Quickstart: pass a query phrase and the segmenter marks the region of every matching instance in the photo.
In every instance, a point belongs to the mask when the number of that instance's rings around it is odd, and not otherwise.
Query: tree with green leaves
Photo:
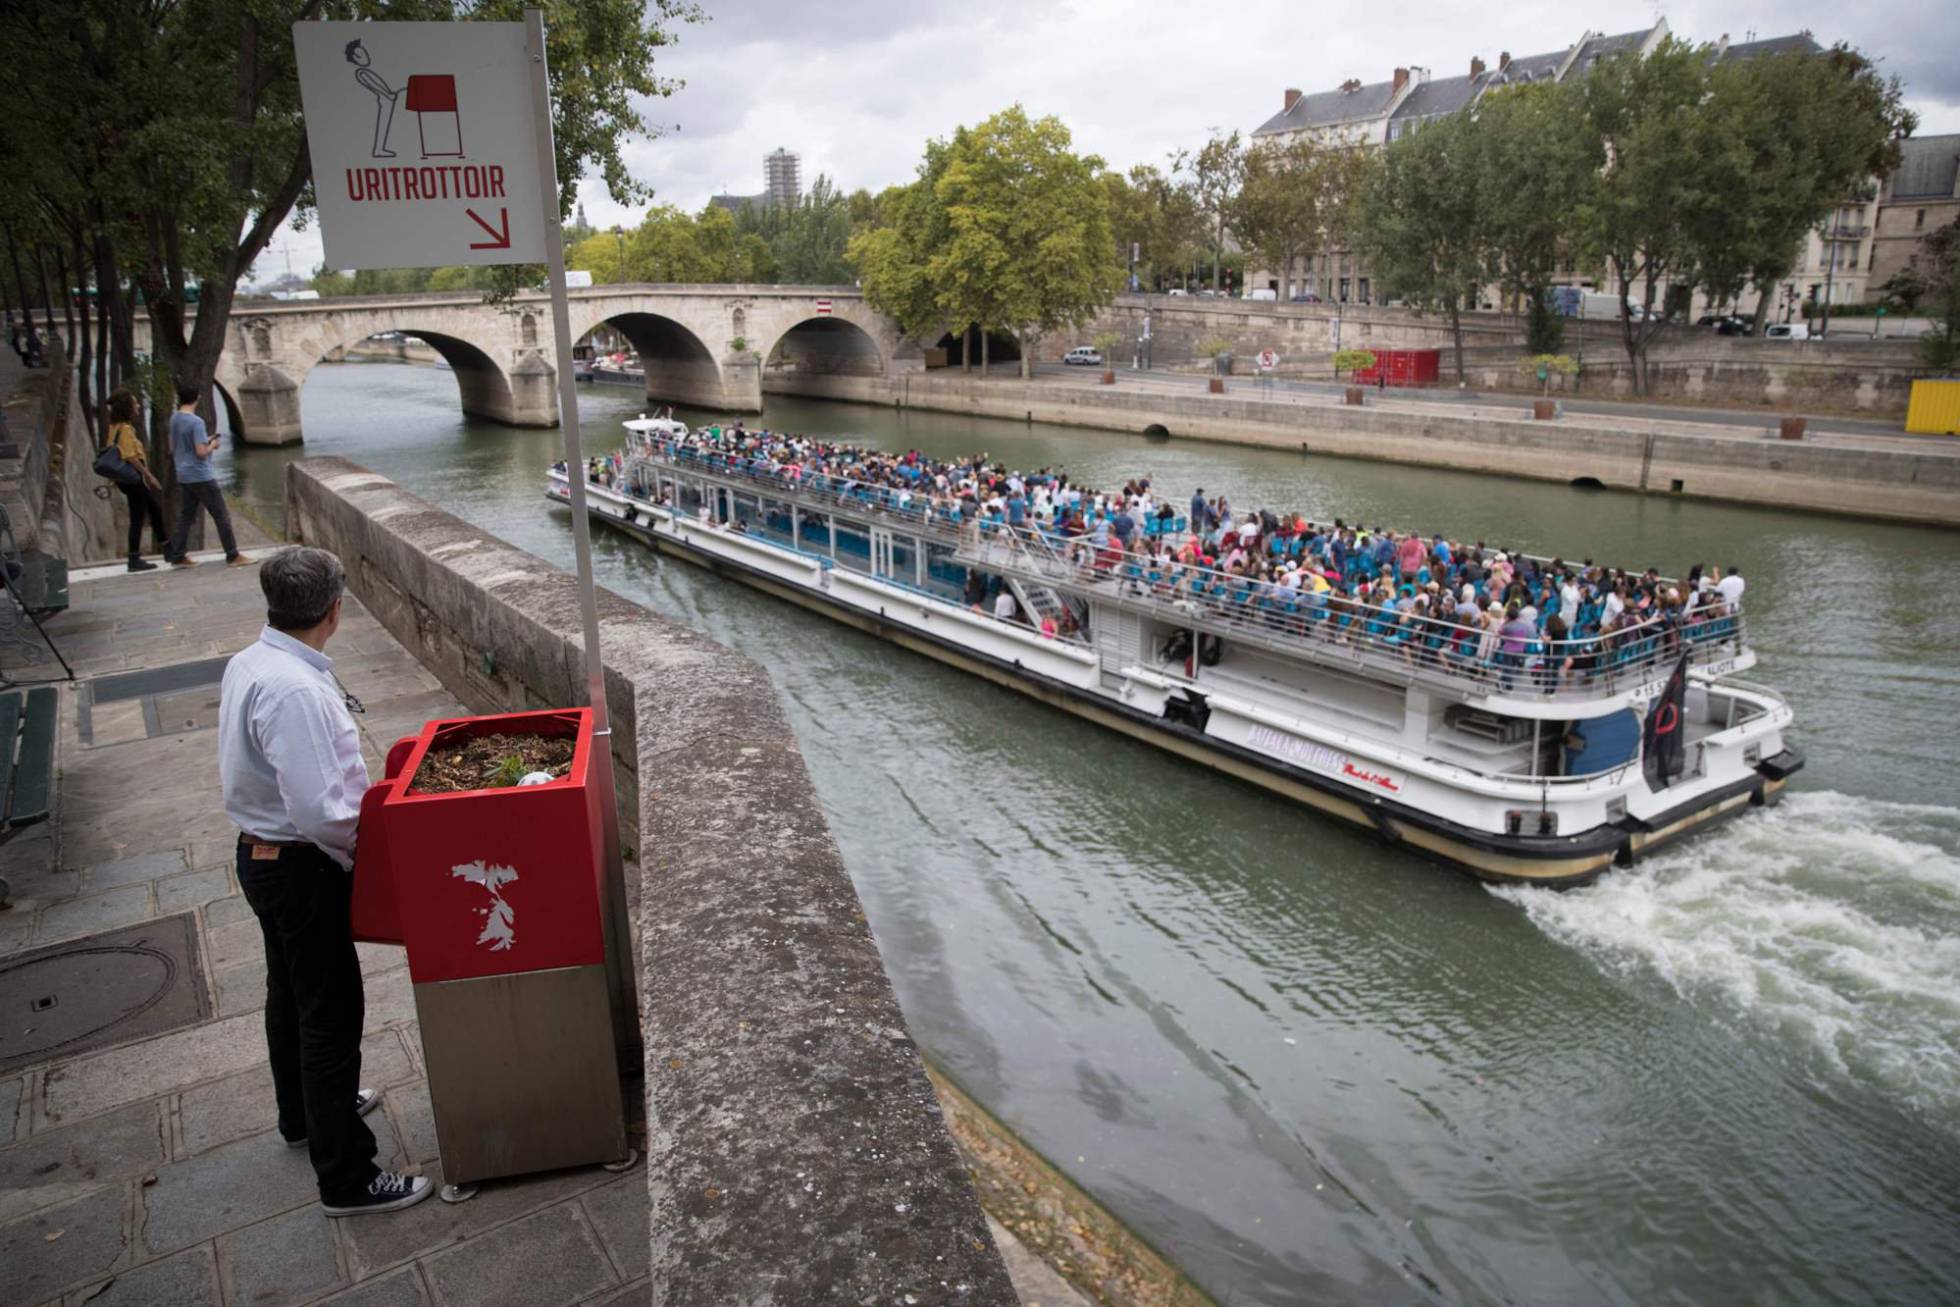
[[[1732,190],[1734,145],[1715,116],[1706,112],[1710,62],[1705,51],[1670,37],[1644,58],[1629,51],[1594,67],[1582,84],[1587,113],[1607,150],[1608,162],[1595,179],[1586,202],[1585,244],[1606,266],[1621,288],[1619,318],[1635,391],[1647,392],[1647,351],[1663,325],[1663,286],[1692,285],[1715,247],[1709,233],[1719,229],[1723,208],[1745,202]]]
[[[1203,222],[1187,189],[1152,165],[1135,165],[1126,176],[1113,171],[1104,173],[1101,179],[1109,201],[1111,217],[1120,257],[1127,264],[1131,245],[1138,246],[1136,268],[1139,281],[1147,289],[1176,269],[1187,266],[1203,235]]]
[[[853,227],[850,201],[835,188],[828,177],[820,174],[807,192],[793,205],[754,204],[743,207],[735,216],[737,233],[757,236],[767,248],[772,280],[799,285],[835,285],[849,283],[853,274],[844,253]]]
[[[971,128],[960,127],[949,140],[929,142],[918,179],[880,202],[887,224],[852,237],[848,250],[872,306],[895,319],[906,334],[921,337],[948,325],[961,334],[978,331],[983,372],[988,368],[989,332],[1005,333],[1020,344],[1023,376],[1031,375],[1031,345],[1041,334],[1087,321],[1115,295],[1123,280],[1099,158],[1074,154],[1068,130],[1055,118],[1030,119],[1018,104]]]
[[[310,209],[312,171],[301,115],[291,36],[292,22],[311,19],[520,20],[527,0],[478,0],[464,7],[442,0],[207,0],[193,5],[138,0],[78,0],[67,6],[11,5],[0,8],[0,47],[9,51],[11,100],[5,159],[10,189],[30,196],[85,255],[106,321],[119,375],[134,374],[133,317],[139,306],[149,317],[158,376],[203,391],[209,420],[210,390],[239,282],[288,217]],[[544,0],[561,204],[570,206],[579,177],[594,167],[617,198],[644,194],[627,170],[623,148],[629,139],[654,133],[637,104],[673,88],[653,71],[656,53],[672,40],[671,26],[700,16],[691,0]]]
[[[1923,277],[1925,301],[1940,308],[1941,317],[1920,340],[1921,362],[1934,371],[1951,375],[1960,365],[1960,217],[1951,222],[1926,235],[1921,241],[1912,265]]]
[[[1461,315],[1492,272],[1493,258],[1485,235],[1487,224],[1479,205],[1481,161],[1472,118],[1459,114],[1440,118],[1382,148],[1370,162],[1357,196],[1355,224],[1360,248],[1368,260],[1381,293],[1444,312],[1451,323],[1455,369],[1460,383],[1465,380]]]
[[[1245,152],[1243,182],[1231,208],[1231,229],[1243,246],[1257,255],[1285,287],[1291,283],[1294,264],[1318,248],[1322,230],[1320,185],[1326,149],[1304,136],[1285,143],[1260,143]]]
[[[1699,284],[1715,299],[1738,300],[1746,284],[1758,290],[1754,312],[1758,330],[1767,317],[1776,286],[1793,271],[1809,232],[1831,222],[1838,207],[1868,199],[1876,179],[1890,173],[1899,163],[1899,142],[1915,126],[1915,116],[1903,106],[1899,81],[1882,77],[1870,60],[1841,44],[1822,54],[1793,53],[1711,63],[1703,109],[1711,168],[1726,173],[1724,204],[1701,212]]]
[[[952,239],[933,256],[928,268],[936,285],[983,330],[1003,330],[1019,343],[1023,378],[1031,376],[1033,341],[1042,334],[1086,321],[1113,298],[1122,283],[1105,193],[1098,181],[1102,159],[1074,154],[1069,130],[1055,117],[1033,119],[1017,104],[980,123],[959,142],[935,188],[938,201],[945,208]]]
[[[1245,150],[1238,131],[1225,135],[1214,134],[1198,151],[1179,151],[1171,156],[1171,172],[1181,178],[1192,205],[1205,221],[1211,256],[1213,290],[1222,290],[1222,272],[1225,261],[1225,241],[1230,217],[1245,177]]]
[[[847,257],[858,272],[867,300],[875,309],[893,319],[905,335],[924,339],[949,325],[963,336],[974,323],[946,305],[927,268],[934,251],[951,238],[949,217],[937,194],[937,184],[944,175],[956,143],[961,142],[967,129],[959,128],[951,141],[928,141],[914,182],[889,188],[878,197],[879,224],[854,234],[847,246]],[[961,349],[963,370],[970,367],[970,351]]]
[[[1551,286],[1559,268],[1578,259],[1586,199],[1604,161],[1603,144],[1587,117],[1582,93],[1572,83],[1526,83],[1496,88],[1476,105],[1474,139],[1479,154],[1477,206],[1493,256],[1497,280],[1506,295],[1522,297],[1526,304],[1528,348],[1533,355],[1557,353],[1562,337],[1562,319],[1551,309]]]

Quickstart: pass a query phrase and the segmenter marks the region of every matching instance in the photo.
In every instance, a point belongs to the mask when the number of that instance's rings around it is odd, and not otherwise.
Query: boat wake
[[[1960,1128],[1960,808],[1882,802],[1833,792],[1796,792],[1778,807],[1628,870],[1615,870],[1587,888],[1563,892],[1525,887],[1496,887],[1493,892],[1520,906],[1541,929],[1610,968],[1656,974],[1688,1002],[1739,1016],[1743,1025],[1773,1032],[1826,1078],[1848,1078],[1954,1128]]]

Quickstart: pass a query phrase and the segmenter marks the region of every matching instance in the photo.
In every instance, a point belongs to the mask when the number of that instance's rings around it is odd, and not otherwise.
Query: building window
[[[1923,229],[1926,213],[1925,209],[1920,209],[1916,211],[1914,229],[1916,231]]]
[[[1339,300],[1344,303],[1349,300],[1350,279],[1346,276],[1339,279]]]
[[[1359,296],[1360,302],[1364,304],[1370,303],[1370,279],[1366,277],[1361,277],[1358,282]]]

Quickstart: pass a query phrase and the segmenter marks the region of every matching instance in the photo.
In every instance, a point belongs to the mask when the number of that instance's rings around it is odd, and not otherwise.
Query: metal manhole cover
[[[188,913],[112,932],[54,945],[0,963],[0,1074],[27,1065],[170,1031],[202,1021],[210,1015],[210,1002],[199,967],[194,921]]]

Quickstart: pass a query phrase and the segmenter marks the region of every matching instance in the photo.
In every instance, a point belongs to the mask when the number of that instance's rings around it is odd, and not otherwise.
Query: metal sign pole
[[[609,980],[613,988],[615,1028],[623,1061],[636,1064],[639,1029],[619,837],[610,722],[596,604],[596,590],[585,491],[586,480],[573,361],[559,195],[556,173],[543,11],[530,7],[524,11],[543,213],[558,389],[578,581],[589,703],[593,713],[595,741],[603,741],[591,763],[602,771],[599,788],[606,844],[608,913],[607,944]]]

